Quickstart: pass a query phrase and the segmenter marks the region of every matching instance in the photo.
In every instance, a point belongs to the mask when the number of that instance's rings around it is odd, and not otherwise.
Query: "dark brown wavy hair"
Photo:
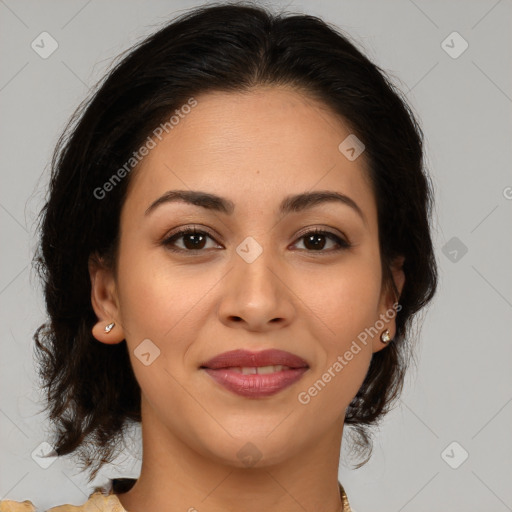
[[[275,13],[250,3],[219,3],[190,10],[137,44],[113,67],[74,113],[58,142],[52,159],[48,198],[38,218],[39,242],[33,262],[42,281],[49,320],[34,333],[36,357],[54,439],[53,444],[58,455],[75,454],[92,481],[103,464],[110,462],[122,447],[126,429],[141,420],[141,391],[130,364],[126,341],[116,345],[99,344],[90,332],[97,319],[91,304],[91,284],[88,269],[89,255],[98,254],[115,268],[119,238],[120,212],[131,176],[127,176],[109,192],[108,199],[98,199],[94,191],[107,182],[154,130],[190,98],[210,91],[243,92],[261,84],[290,86],[322,102],[343,120],[363,143],[378,211],[379,240],[384,282],[397,292],[389,267],[395,256],[404,255],[405,283],[399,301],[402,308],[396,316],[396,336],[384,350],[374,353],[365,380],[346,411],[345,425],[351,425],[353,446],[358,454],[368,453],[366,464],[372,452],[372,429],[400,395],[413,347],[413,317],[433,298],[437,285],[437,269],[430,232],[433,191],[423,160],[423,134],[410,106],[382,69],[370,61],[345,34],[314,15]]]

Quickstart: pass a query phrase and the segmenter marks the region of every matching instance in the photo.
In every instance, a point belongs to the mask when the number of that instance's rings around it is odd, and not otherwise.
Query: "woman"
[[[352,426],[352,445],[369,459],[372,427],[383,417],[400,394],[412,342],[410,330],[414,315],[434,297],[437,273],[430,232],[431,186],[423,165],[422,132],[406,102],[376,67],[343,35],[314,16],[274,15],[255,5],[213,5],[188,12],[141,43],[114,68],[59,141],[55,153],[49,199],[41,214],[41,244],[35,259],[42,278],[50,321],[35,333],[43,384],[47,390],[49,415],[56,427],[55,449],[58,455],[76,454],[92,480],[122,445],[123,433],[134,421],[142,424],[143,459],[139,479],[114,479],[109,487],[95,490],[85,505],[102,511],[187,510],[242,510],[347,512],[351,505],[337,475],[344,425]],[[21,510],[22,504],[5,500],[0,510]],[[50,510],[71,510],[67,504]]]

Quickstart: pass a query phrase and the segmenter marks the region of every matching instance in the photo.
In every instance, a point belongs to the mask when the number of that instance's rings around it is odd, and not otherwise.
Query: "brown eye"
[[[162,244],[170,250],[174,252],[186,252],[201,251],[208,248],[206,246],[209,239],[215,241],[213,237],[208,232],[198,230],[194,228],[185,228],[175,233],[163,240]],[[351,247],[350,243],[331,232],[317,229],[304,233],[298,240],[304,240],[303,244],[307,252],[316,252],[320,253],[333,252]],[[176,245],[181,238],[181,247]],[[328,247],[330,242],[335,247]]]
[[[189,228],[181,230],[167,238],[161,243],[172,251],[180,252],[181,251],[189,252],[204,249],[208,238],[213,239],[207,232]],[[175,247],[176,242],[180,239],[184,240],[182,241],[183,247]]]
[[[330,252],[343,249],[347,249],[351,246],[348,242],[331,232],[320,230],[312,230],[302,235],[299,240],[304,239],[304,247],[310,252]],[[335,246],[338,246],[333,249],[323,250],[328,243],[326,239],[334,242]]]

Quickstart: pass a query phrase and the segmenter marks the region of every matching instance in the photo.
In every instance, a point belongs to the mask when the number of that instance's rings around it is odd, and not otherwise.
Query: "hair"
[[[152,132],[192,97],[212,91],[245,92],[262,85],[291,87],[320,102],[334,112],[365,145],[364,155],[376,202],[383,283],[393,289],[402,306],[396,317],[396,337],[382,350],[374,353],[364,382],[346,410],[345,424],[352,426],[354,446],[362,453],[372,453],[371,427],[376,425],[400,395],[412,350],[412,319],[433,298],[437,285],[437,271],[430,231],[433,190],[423,159],[423,133],[407,101],[388,79],[385,72],[367,58],[345,34],[313,15],[282,13],[274,14],[256,5],[223,3],[196,8],[181,15],[129,49],[129,53],[116,63],[71,117],[56,145],[51,162],[50,192],[39,216],[39,238],[34,263],[43,284],[48,319],[34,334],[38,370],[45,396],[45,405],[55,436],[54,447],[57,455],[75,454],[92,481],[103,464],[111,462],[129,426],[141,422],[141,391],[132,369],[125,340],[113,346],[97,342],[91,334],[92,326],[98,321],[91,304],[91,284],[88,269],[89,256],[96,255],[115,271],[119,241],[120,213],[132,175],[128,175],[109,189],[108,200],[101,200],[96,192],[134,153]],[[391,265],[396,256],[404,256],[405,283],[400,295],[392,278]]]

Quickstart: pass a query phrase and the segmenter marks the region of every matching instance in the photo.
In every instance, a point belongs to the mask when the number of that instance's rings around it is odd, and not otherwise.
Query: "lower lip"
[[[227,368],[217,369],[204,368],[205,372],[209,374],[213,379],[230,391],[241,396],[255,398],[270,396],[279,392],[298,381],[309,368],[300,368],[284,370],[268,374],[256,374],[246,375]]]

